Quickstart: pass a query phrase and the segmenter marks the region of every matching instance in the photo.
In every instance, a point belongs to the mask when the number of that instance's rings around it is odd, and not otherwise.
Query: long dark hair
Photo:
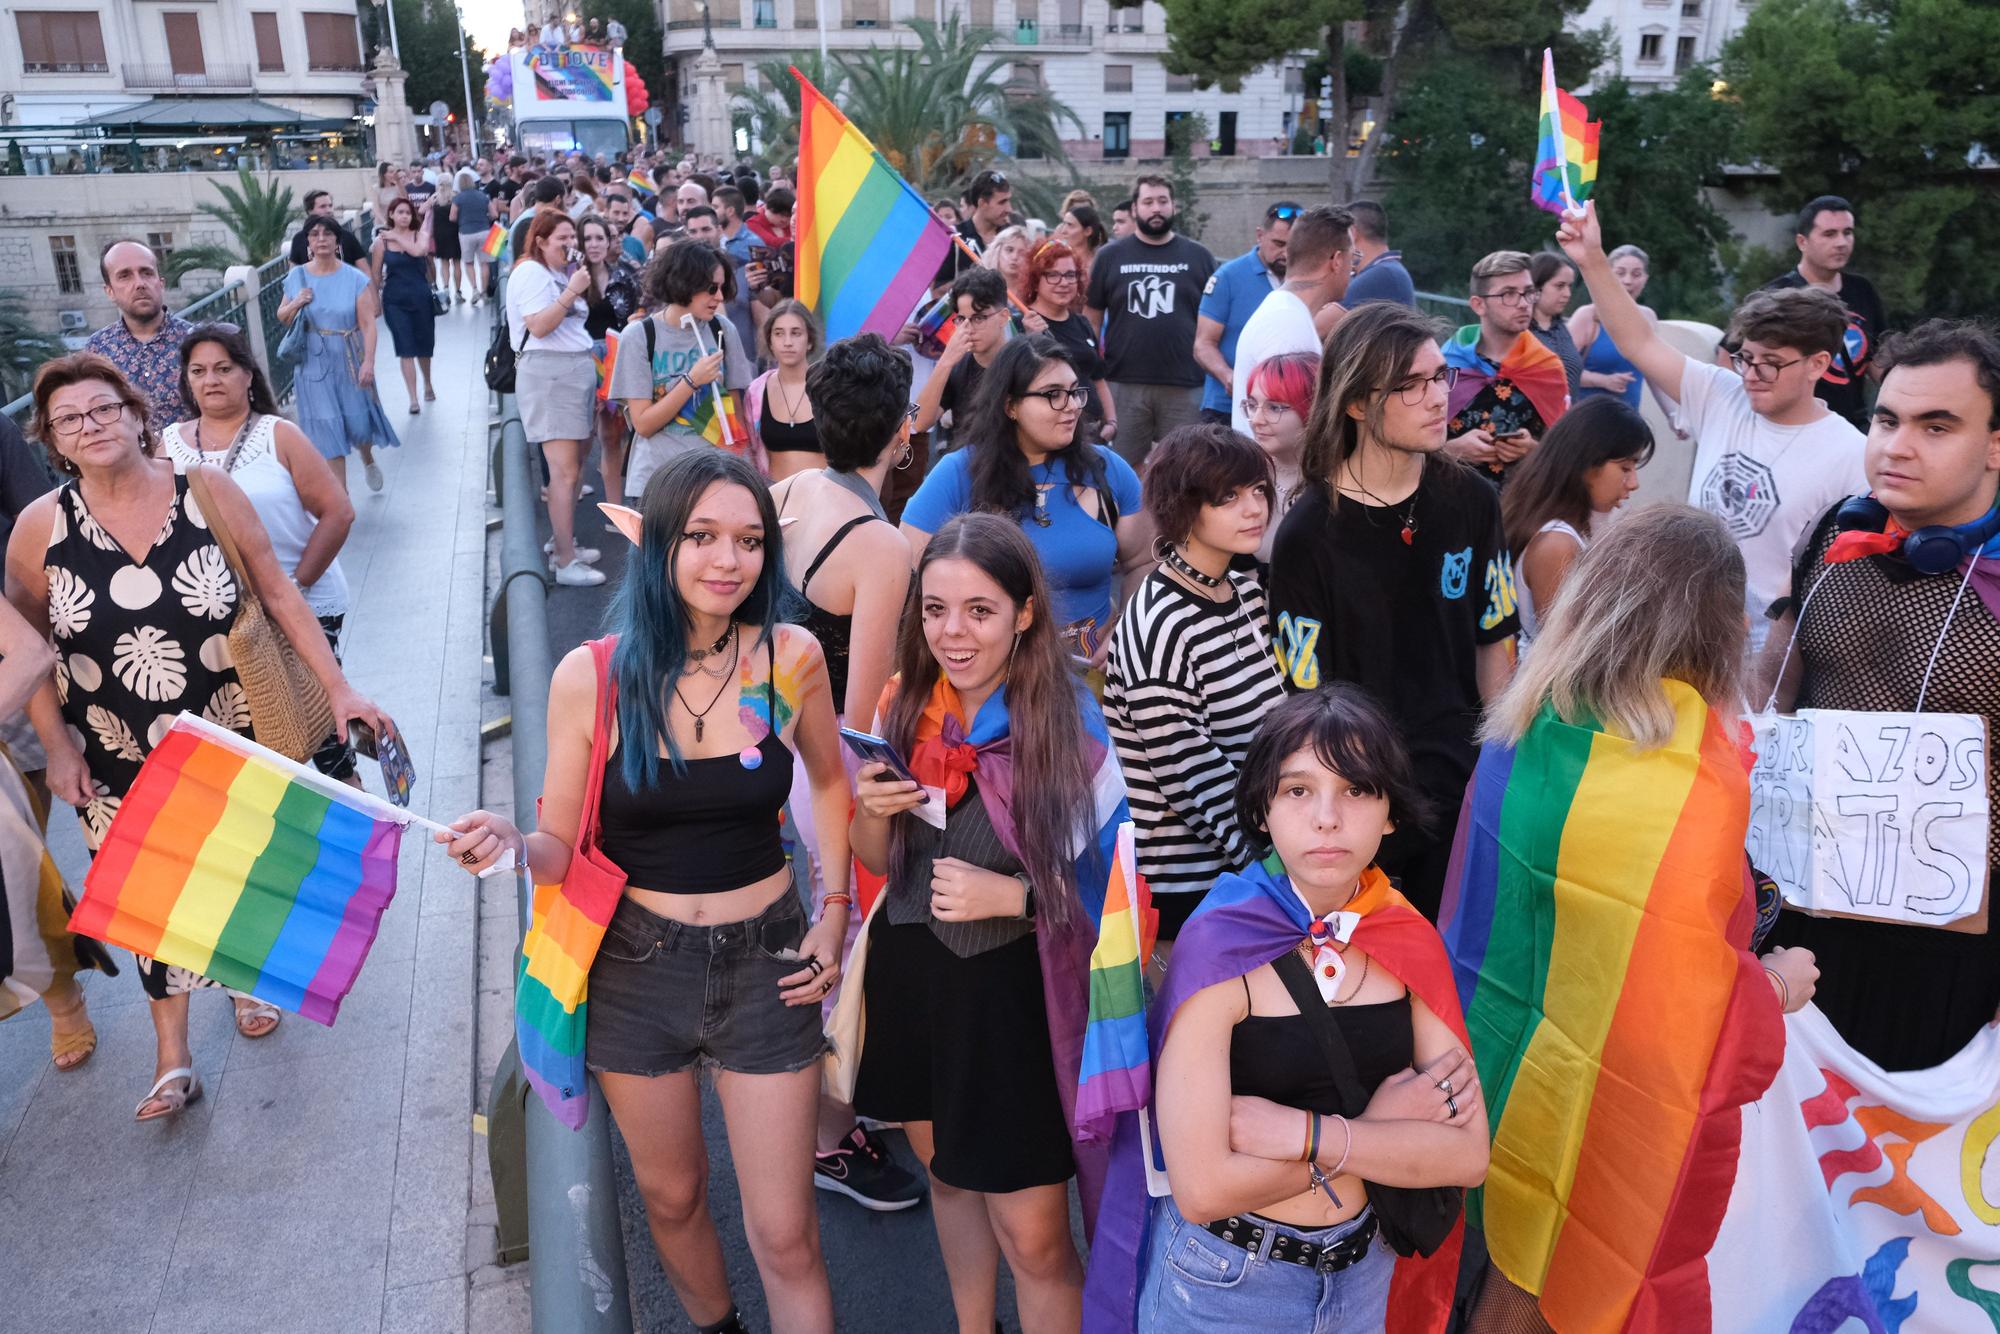
[[[971,513],[950,520],[927,544],[913,579],[899,633],[896,656],[899,685],[884,723],[885,738],[907,756],[914,745],[917,722],[942,672],[925,636],[922,601],[925,572],[940,559],[965,559],[991,578],[1017,607],[1032,606],[1032,621],[1016,642],[1004,684],[1013,759],[1013,815],[1021,862],[1036,893],[1037,915],[1059,929],[1082,919],[1071,861],[1079,832],[1091,823],[1094,812],[1091,767],[1084,746],[1078,682],[1069,665],[1045,579],[1032,545],[1016,523],[996,515]],[[906,835],[914,816],[903,815],[892,826],[891,868],[904,879],[913,873],[916,853]]]
[[[1083,382],[1083,369],[1075,352],[1046,333],[1012,340],[1003,347],[985,373],[966,413],[971,509],[986,510],[1022,518],[1035,506],[1036,489],[1027,460],[1017,442],[1017,423],[1007,413],[1007,408],[1024,397],[1038,375],[1053,361],[1069,365]],[[1101,521],[1115,528],[1119,515],[1101,454],[1086,441],[1083,413],[1079,415],[1076,434],[1060,455],[1069,484],[1093,488],[1099,496]]]
[[[1580,533],[1587,533],[1593,514],[1583,475],[1592,468],[1614,460],[1635,459],[1640,467],[1651,459],[1655,445],[1653,433],[1639,412],[1614,396],[1592,396],[1571,407],[1552,425],[1540,443],[1514,471],[1500,495],[1504,533],[1507,548],[1518,558],[1546,522],[1557,519],[1568,523]]]
[[[222,347],[234,363],[244,368],[250,375],[248,398],[250,412],[261,415],[277,415],[279,410],[267,377],[257,361],[247,338],[237,325],[215,322],[196,325],[182,341],[179,348],[179,391],[184,404],[194,405],[189,378],[189,366],[195,349],[199,344],[212,343]]]
[[[674,775],[686,775],[685,763],[667,725],[668,694],[678,680],[686,658],[689,618],[676,584],[675,568],[685,526],[702,494],[715,482],[742,486],[754,498],[765,533],[764,568],[732,619],[758,628],[750,652],[773,643],[776,629],[793,597],[785,572],[778,519],[768,488],[750,464],[725,450],[704,448],[682,453],[660,468],[648,482],[638,505],[642,516],[642,541],[630,560],[607,619],[617,639],[610,668],[617,685],[622,778],[634,792],[658,782],[661,762],[654,741],[664,742]]]

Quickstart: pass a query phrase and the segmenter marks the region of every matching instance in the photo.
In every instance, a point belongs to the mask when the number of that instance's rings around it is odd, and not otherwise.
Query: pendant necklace
[[[1409,498],[1408,505],[1401,515],[1400,537],[1405,546],[1412,546],[1415,537],[1419,530],[1415,515],[1418,497],[1418,492],[1413,491]],[[1393,516],[1396,507],[1378,497],[1364,485],[1351,469],[1349,475],[1353,488],[1360,491],[1378,506],[1390,510]]]
[[[696,744],[703,740],[706,714],[713,709],[723,693],[727,691],[729,673],[725,671],[721,683],[707,706],[697,713],[681,694],[678,682],[674,688],[675,696],[694,719]],[[732,651],[732,667],[737,655]]]

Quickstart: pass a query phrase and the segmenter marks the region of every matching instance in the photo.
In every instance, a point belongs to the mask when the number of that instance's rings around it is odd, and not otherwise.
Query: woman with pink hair
[[[1277,482],[1272,513],[1257,554],[1260,564],[1268,568],[1273,540],[1279,521],[1300,492],[1303,439],[1313,405],[1321,358],[1313,353],[1283,353],[1259,363],[1250,372],[1243,391],[1242,406],[1257,445],[1271,458]]]

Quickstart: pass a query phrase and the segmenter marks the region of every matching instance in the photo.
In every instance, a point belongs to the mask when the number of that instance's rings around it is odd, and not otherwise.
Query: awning
[[[258,128],[312,130],[335,130],[350,127],[353,119],[313,117],[255,98],[158,98],[111,110],[83,121],[79,124],[116,130],[135,129],[235,129]]]

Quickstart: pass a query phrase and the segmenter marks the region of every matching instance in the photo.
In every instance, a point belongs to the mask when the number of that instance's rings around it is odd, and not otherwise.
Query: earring
[[[907,470],[912,464],[914,457],[914,445],[906,439],[900,456],[894,466],[896,470]]]

